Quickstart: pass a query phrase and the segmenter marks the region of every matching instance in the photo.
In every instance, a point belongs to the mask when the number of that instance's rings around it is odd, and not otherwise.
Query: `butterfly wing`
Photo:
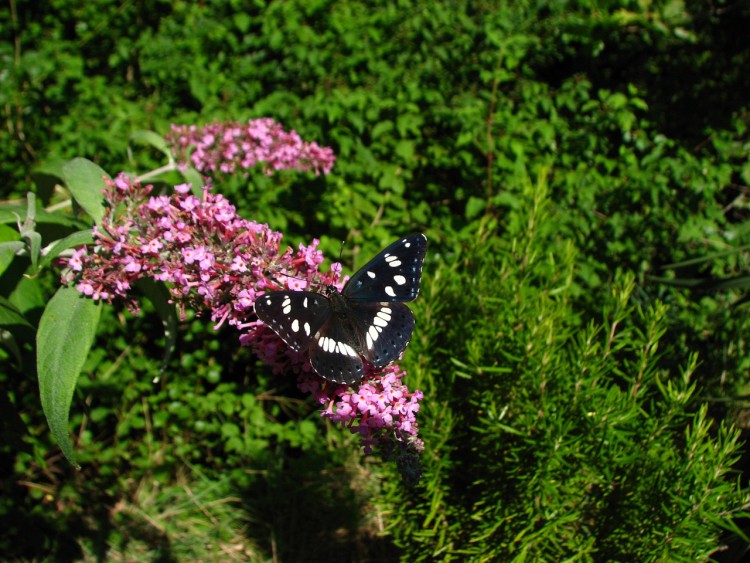
[[[321,294],[304,291],[292,291],[282,290],[265,293],[257,299],[254,306],[257,317],[267,325],[283,339],[290,347],[297,351],[305,351],[314,337],[330,316],[330,307],[329,300]]]
[[[310,344],[310,357],[311,365],[318,374],[325,379],[344,384],[350,384],[360,381],[364,376],[363,362],[360,356],[360,349],[357,332],[346,319],[333,314],[315,335]]]
[[[351,303],[352,316],[357,320],[355,334],[359,335],[360,352],[365,359],[376,368],[382,368],[399,357],[409,343],[415,324],[415,320],[411,311],[405,304],[396,302],[385,302],[371,304]]]
[[[402,238],[390,245],[358,271],[347,283],[342,292],[350,301],[365,302],[406,302],[414,300],[418,294],[423,262],[427,246],[427,238],[422,234],[413,234]]]
[[[382,368],[400,356],[409,342],[415,323],[414,317],[409,308],[401,303],[364,303],[348,302],[344,314],[339,314],[339,308],[333,305],[333,312],[327,321],[315,335],[310,344],[310,360],[315,371],[324,378],[340,383],[349,384],[359,381],[364,377],[363,358],[375,368]],[[331,300],[340,299],[343,304],[346,299],[339,295]]]

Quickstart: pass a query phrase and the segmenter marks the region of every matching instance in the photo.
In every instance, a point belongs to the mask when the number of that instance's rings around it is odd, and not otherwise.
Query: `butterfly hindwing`
[[[314,336],[330,315],[330,307],[329,300],[324,296],[318,293],[303,291],[283,291],[267,292],[257,299],[255,303],[255,312],[259,319],[272,329],[294,350],[303,351],[307,348]]]
[[[423,262],[427,246],[427,238],[422,234],[413,234],[402,238],[390,245],[353,275],[344,288],[342,293],[352,301],[375,302],[406,302],[414,300],[418,294]]]
[[[383,303],[367,304],[352,303],[352,309],[357,319],[360,328],[358,332],[363,336],[362,354],[365,359],[376,368],[384,367],[399,357],[409,343],[415,324],[415,319],[410,309],[402,303],[394,302],[381,302]]]
[[[356,331],[353,331],[351,325],[334,314],[329,319],[315,335],[310,344],[310,357],[311,365],[321,377],[339,383],[350,384],[361,380],[364,376],[364,368]]]

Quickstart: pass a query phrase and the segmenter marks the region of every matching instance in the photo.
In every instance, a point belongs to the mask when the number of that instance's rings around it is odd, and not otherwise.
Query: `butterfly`
[[[403,303],[413,301],[418,296],[423,262],[427,247],[427,238],[422,234],[413,234],[404,237],[388,246],[351,277],[340,292],[332,285],[327,286],[324,294],[315,292],[279,290],[265,293],[257,299],[254,306],[256,315],[296,351],[308,351],[312,367],[323,378],[337,383],[352,384],[364,378],[364,363],[380,369],[399,357],[409,343],[415,324],[414,313]]]

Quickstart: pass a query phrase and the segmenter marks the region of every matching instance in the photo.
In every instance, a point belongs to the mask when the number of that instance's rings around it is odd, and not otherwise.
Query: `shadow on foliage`
[[[379,527],[375,517],[370,518],[361,496],[353,486],[357,479],[344,468],[332,465],[330,460],[307,451],[294,458],[290,451],[280,457],[277,467],[255,475],[252,483],[240,494],[248,522],[245,533],[249,540],[275,561],[397,561],[399,552],[388,538],[379,537]]]
[[[706,128],[724,129],[731,126],[731,115],[747,105],[747,92],[750,87],[750,76],[746,71],[750,58],[746,32],[750,24],[750,3],[737,1],[727,2],[722,6],[713,3],[692,1],[686,3],[686,8],[692,19],[692,26],[696,40],[691,44],[673,38],[658,51],[650,62],[649,102],[656,114],[662,116],[665,120],[662,126],[667,133],[691,142],[700,142],[704,137]]]
[[[71,562],[85,560],[108,561],[110,546],[109,539],[114,528],[111,509],[113,502],[109,495],[83,483],[96,480],[90,475],[86,476],[84,472],[63,479],[60,483],[72,481],[78,484],[61,485],[55,496],[38,494],[30,483],[14,482],[12,476],[4,475],[0,485],[4,499],[0,507],[0,527],[3,531],[0,549],[2,560]],[[154,537],[153,528],[145,531],[137,526],[128,526],[127,535],[121,543],[126,543],[132,539],[139,539],[151,547],[149,561],[168,562],[175,561],[168,544],[163,537]],[[77,492],[73,498],[63,490],[70,487]],[[88,546],[86,554],[82,548],[84,544]]]
[[[532,64],[540,75],[553,83],[561,82],[578,73],[584,72],[597,88],[623,91],[629,83],[637,85],[650,108],[649,116],[659,116],[658,129],[692,148],[704,141],[706,128],[723,129],[731,126],[732,114],[746,107],[750,76],[746,71],[750,61],[750,46],[746,38],[746,31],[750,26],[750,3],[738,0],[716,3],[695,1],[686,2],[683,19],[663,22],[656,17],[645,15],[626,25],[614,14],[605,14],[587,21],[574,18],[567,22],[551,21],[548,33],[557,39],[550,42],[556,52],[545,52],[541,59]]]

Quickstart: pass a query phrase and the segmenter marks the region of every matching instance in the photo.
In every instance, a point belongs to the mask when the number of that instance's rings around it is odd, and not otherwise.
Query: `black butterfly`
[[[339,383],[350,384],[361,380],[364,375],[363,360],[376,368],[382,368],[399,357],[409,342],[415,323],[414,316],[404,302],[412,301],[418,296],[422,267],[428,241],[423,234],[412,234],[394,242],[358,271],[346,284],[340,294],[333,285],[327,287],[325,295],[307,291],[274,291],[263,294],[255,303],[255,312],[259,319],[269,326],[294,350],[301,351],[308,350],[312,367],[323,378]]]

